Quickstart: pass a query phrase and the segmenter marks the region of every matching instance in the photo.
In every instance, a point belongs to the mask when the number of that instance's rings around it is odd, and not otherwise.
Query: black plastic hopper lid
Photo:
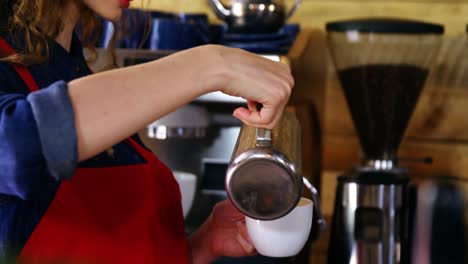
[[[355,31],[371,33],[382,33],[405,34],[444,34],[444,27],[441,25],[412,20],[388,18],[366,18],[364,19],[359,19],[345,20],[327,23],[326,26],[327,31],[343,32],[350,31]]]

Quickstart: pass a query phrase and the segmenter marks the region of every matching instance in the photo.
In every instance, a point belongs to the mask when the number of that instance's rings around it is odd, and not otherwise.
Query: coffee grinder
[[[404,225],[406,221],[405,204],[405,192],[410,180],[406,169],[398,166],[398,148],[429,72],[429,67],[438,51],[444,29],[439,25],[409,20],[389,19],[359,19],[327,23],[327,29],[329,45],[338,76],[359,138],[363,156],[362,164],[339,177],[336,196],[329,251],[328,263],[370,263],[374,264],[401,263],[406,238]]]

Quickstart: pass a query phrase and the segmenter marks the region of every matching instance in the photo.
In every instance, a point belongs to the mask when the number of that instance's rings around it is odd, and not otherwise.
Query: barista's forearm
[[[69,93],[75,115],[75,122],[77,130],[79,161],[84,160],[97,154],[143,128],[150,123],[201,95],[210,91],[210,86],[206,85],[206,79],[216,75],[216,69],[202,51],[177,54],[150,63],[97,74],[84,78],[69,83]]]

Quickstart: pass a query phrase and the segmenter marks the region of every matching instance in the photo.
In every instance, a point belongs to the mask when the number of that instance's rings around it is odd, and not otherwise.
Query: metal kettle
[[[293,113],[285,112],[277,126],[272,130],[251,127],[244,125],[241,129],[231,162],[228,167],[226,179],[226,187],[229,198],[240,211],[251,218],[262,220],[272,220],[282,217],[295,208],[301,197],[304,183],[311,191],[319,226],[323,226],[324,222],[321,213],[317,190],[301,175],[302,162],[301,149],[301,129],[298,121]]]
[[[294,13],[301,2],[301,0],[296,0],[291,9],[287,12],[285,5],[284,0],[231,0],[230,6],[226,6],[219,0],[208,0],[212,8],[216,14],[221,20],[225,21],[228,26],[228,30],[232,33],[276,33]]]

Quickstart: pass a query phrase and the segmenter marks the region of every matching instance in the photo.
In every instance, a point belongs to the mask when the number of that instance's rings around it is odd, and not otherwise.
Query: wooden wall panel
[[[376,16],[397,16],[407,18],[428,20],[433,22],[445,24],[449,35],[459,34],[465,30],[465,26],[468,21],[468,2],[461,0],[411,0],[407,1],[403,0],[393,0],[389,1],[383,0],[304,0],[295,15],[292,17],[291,22],[300,23],[303,27],[323,29],[326,22],[338,19],[343,19],[355,17]],[[211,19],[218,22],[207,3],[208,0],[136,0],[133,4],[134,7],[142,7],[161,10],[179,12],[205,12],[209,14]],[[287,5],[290,6],[295,0],[287,0]]]

